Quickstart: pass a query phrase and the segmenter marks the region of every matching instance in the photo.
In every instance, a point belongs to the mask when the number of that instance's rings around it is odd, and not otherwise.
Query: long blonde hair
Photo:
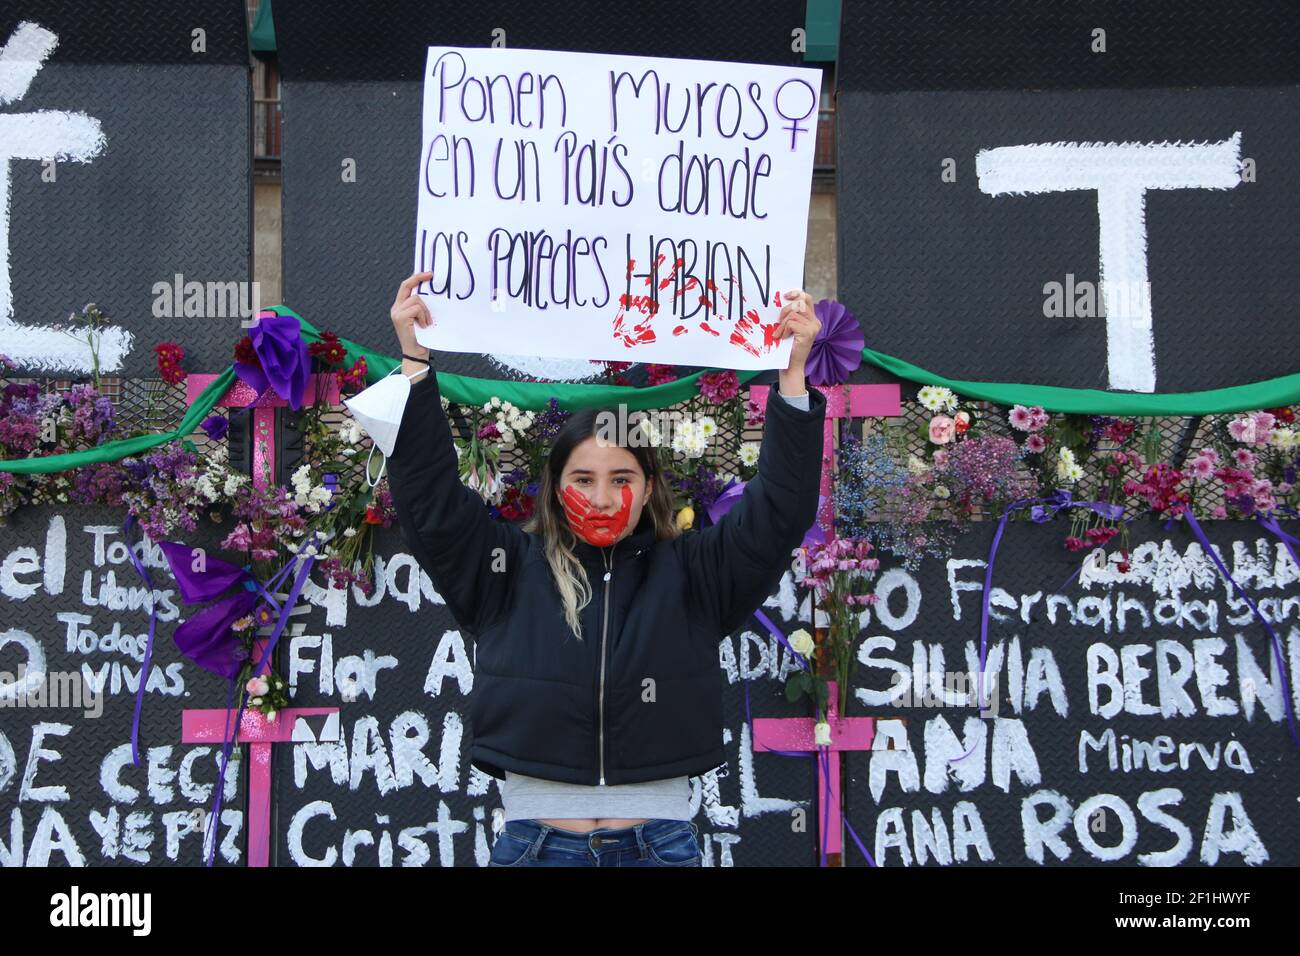
[[[579,640],[583,638],[579,614],[593,598],[593,592],[586,570],[574,551],[578,538],[570,526],[557,494],[564,469],[573,449],[588,438],[597,435],[606,416],[619,414],[614,409],[585,409],[573,413],[561,428],[552,443],[543,467],[533,515],[524,526],[525,531],[542,535],[545,543],[545,554],[563,607],[566,621]],[[643,512],[650,515],[657,540],[674,539],[682,533],[675,521],[674,498],[667,476],[660,470],[656,449],[648,445],[623,445],[636,458],[646,479],[653,479],[653,489],[645,502]]]

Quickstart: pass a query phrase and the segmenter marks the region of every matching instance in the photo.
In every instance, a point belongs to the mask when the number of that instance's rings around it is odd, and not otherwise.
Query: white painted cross
[[[1149,189],[1233,189],[1240,181],[1241,131],[1219,143],[1044,143],[979,150],[975,159],[980,190],[993,196],[1073,190],[1097,190],[1100,234],[1100,277],[1105,302],[1109,388],[1153,393],[1156,379],[1151,305],[1148,279],[1144,192]]]
[[[0,113],[0,350],[21,366],[48,372],[56,371],[89,373],[94,370],[90,343],[77,345],[76,340],[56,327],[17,324],[13,317],[10,241],[11,160],[69,160],[85,163],[102,152],[106,142],[98,120],[81,112],[42,110],[26,113]],[[26,20],[18,25],[0,52],[0,107],[21,100],[58,41],[53,32]],[[118,371],[131,347],[132,335],[122,327],[106,326],[97,331],[100,371]]]

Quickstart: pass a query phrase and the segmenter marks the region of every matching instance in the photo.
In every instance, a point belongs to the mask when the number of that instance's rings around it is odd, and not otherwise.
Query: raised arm
[[[678,540],[687,569],[690,604],[719,624],[719,636],[732,633],[775,590],[792,559],[792,554],[816,519],[819,499],[826,399],[818,390],[808,390],[809,409],[804,411],[780,397],[776,386],[769,390],[763,440],[760,449],[757,475],[746,484],[743,494],[717,524],[685,534]]]
[[[451,428],[443,409],[435,371],[430,367],[413,382],[393,450],[387,461],[387,473],[402,537],[459,624],[477,637],[505,611],[514,579],[526,551],[526,534],[512,523],[493,519],[479,494],[461,483]],[[402,284],[392,314],[404,355],[428,359],[429,351],[415,342],[411,323],[431,324],[433,320],[422,300],[413,295],[415,275]],[[422,366],[408,358],[403,360],[403,372],[413,376]]]
[[[805,363],[821,325],[815,315],[810,297],[801,290],[792,290],[783,309],[775,338],[795,337],[788,367],[780,372],[779,387],[770,389],[756,477],[747,483],[740,499],[717,524],[679,539],[688,575],[688,602],[719,624],[719,636],[732,633],[773,592],[791,561],[792,553],[815,521],[818,508],[826,410],[826,396],[805,386]]]

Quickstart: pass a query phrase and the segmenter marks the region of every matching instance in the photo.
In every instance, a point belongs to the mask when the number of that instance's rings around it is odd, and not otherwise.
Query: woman
[[[769,395],[758,473],[723,520],[703,530],[680,533],[674,521],[672,493],[648,442],[618,445],[610,435],[637,436],[635,423],[610,428],[619,412],[587,410],[572,415],[553,441],[542,473],[534,517],[525,528],[492,519],[478,494],[461,483],[451,433],[426,349],[415,340],[415,325],[432,326],[434,318],[414,290],[427,271],[402,281],[390,313],[403,354],[402,372],[413,381],[387,468],[403,538],[462,628],[475,635],[471,763],[499,780],[506,822],[494,845],[490,865],[700,866],[702,852],[689,809],[689,778],[725,764],[718,641],[739,627],[775,588],[816,515],[823,448],[824,395],[805,389],[804,365],[820,325],[804,292],[793,290],[780,314],[777,339],[793,337],[790,363]]]

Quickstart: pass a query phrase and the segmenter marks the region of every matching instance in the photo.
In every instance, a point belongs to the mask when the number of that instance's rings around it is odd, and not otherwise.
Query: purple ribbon
[[[760,608],[752,613],[792,655],[802,669],[811,672],[811,667],[806,659],[793,649],[785,635]],[[830,788],[828,747],[823,745],[817,748],[816,756],[820,759],[821,777],[826,783],[822,799],[828,804],[831,796]],[[876,863],[848,821],[847,815],[841,812],[840,817],[849,833],[870,866],[875,867]],[[827,827],[829,815],[824,813],[820,837],[820,865],[825,868],[828,838]],[[750,730],[751,747],[754,740],[753,718],[751,712],[749,694],[749,680],[742,675],[745,685],[745,718]],[[814,755],[799,751],[766,750],[780,756],[806,759]]]
[[[224,593],[239,584],[242,590],[195,615],[176,628],[177,647],[199,666],[228,679],[227,720],[223,733],[224,745],[212,812],[205,827],[204,846],[212,836],[204,865],[213,866],[222,795],[229,755],[248,699],[242,695],[235,721],[236,732],[231,735],[229,716],[235,691],[235,681],[244,657],[235,657],[231,647],[243,648],[230,631],[230,623],[247,613],[256,603],[256,594],[260,594],[278,614],[272,634],[252,675],[259,676],[274,649],[316,558],[309,554],[302,563],[284,605],[279,604],[271,593],[285,578],[306,546],[320,542],[320,533],[314,533],[264,586],[256,581],[246,565],[241,568],[217,558],[205,555],[205,570],[197,573],[187,566],[191,548],[178,542],[159,542],[186,603],[195,603]],[[129,514],[123,528],[132,562],[150,590],[150,624],[133,716],[132,739],[133,764],[139,766],[138,739],[143,697],[149,673],[156,628],[156,612],[152,582],[147,570],[129,545],[129,534],[136,517]]]
[[[208,846],[211,839],[205,862],[208,867],[213,866],[224,783],[230,750],[236,739],[249,695],[240,693],[241,699],[234,723],[235,731],[230,733],[229,714],[234,685],[232,679],[227,701],[227,722],[222,734],[225,738],[221,765],[215,790],[214,805],[205,829],[204,845]],[[255,676],[260,674],[274,649],[287,623],[290,611],[295,605],[304,582],[315,560],[315,555],[309,555],[303,560],[261,657],[251,673]],[[308,543],[316,543],[319,536],[314,532],[311,539],[300,547],[295,555],[267,585],[275,587],[292,567],[293,561]]]
[[[733,479],[708,508],[707,513],[711,523],[715,525],[723,518],[740,499],[748,482]],[[813,526],[805,534],[801,547],[807,547],[813,544],[826,544],[826,533],[815,519]],[[819,495],[817,510],[819,515],[826,500],[826,495]]]
[[[249,330],[249,337],[261,367],[237,361],[233,363],[235,375],[258,392],[259,401],[270,387],[296,411],[300,410],[310,371],[310,357],[308,347],[301,337],[301,328],[297,319],[292,316],[282,316],[270,310],[263,310]]]
[[[149,589],[149,604],[150,612],[148,636],[140,673],[139,682],[134,709],[131,739],[133,764],[138,767],[140,763],[138,749],[139,728],[143,701],[147,679],[149,674],[156,627],[156,610],[152,581],[147,570],[131,546],[130,541],[131,526],[136,522],[135,515],[129,514],[123,526],[123,534],[131,561]]]
[[[1286,675],[1287,668],[1282,656],[1280,640],[1270,623],[1262,615],[1255,603],[1230,574],[1192,513],[1190,509],[1183,512],[1183,516],[1223,576],[1247,603],[1255,616],[1263,625],[1270,638],[1282,688],[1284,708],[1293,742],[1300,748],[1300,737],[1297,733],[1296,722],[1290,687]],[[1296,554],[1291,548],[1296,539],[1280,529],[1272,519],[1265,519],[1260,522],[1264,527],[1280,536],[1294,559]]]
[[[1026,505],[1035,505],[1031,510],[1031,519],[1036,523],[1046,523],[1060,510],[1075,507],[1087,508],[1107,518],[1117,519],[1123,515],[1122,505],[1091,501],[1074,501],[1069,489],[1057,489],[1055,493],[1047,497],[1020,499],[1008,506],[1001,516],[990,547],[981,602],[980,649],[977,692],[978,698],[977,705],[980,710],[986,709],[984,684],[984,674],[987,658],[987,637],[992,574],[997,551],[1009,517],[1012,512]],[[977,747],[973,746],[965,754],[949,760],[950,764],[960,762],[972,755]]]

